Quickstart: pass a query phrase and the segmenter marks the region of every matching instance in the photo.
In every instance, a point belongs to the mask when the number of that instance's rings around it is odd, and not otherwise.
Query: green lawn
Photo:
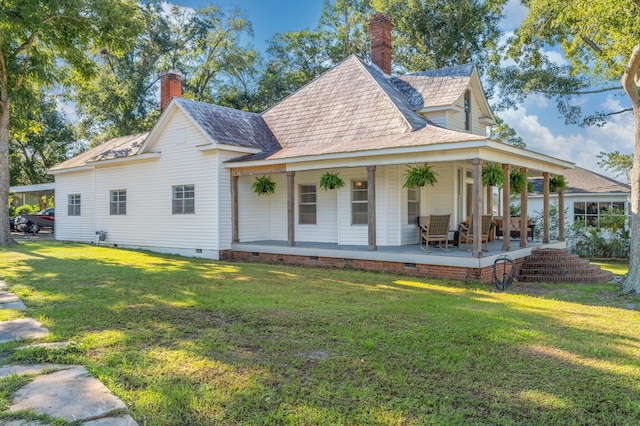
[[[311,269],[296,267],[207,261],[125,250],[50,242],[31,242],[0,250],[0,265],[7,284],[29,307],[28,313],[50,329],[52,341],[70,340],[75,344],[67,350],[16,351],[15,344],[0,345],[0,363],[49,361],[82,363],[130,407],[131,413],[140,424],[159,425],[213,424],[290,425],[471,425],[550,425],[636,425],[640,423],[640,300],[619,294],[617,285],[513,285],[509,292],[499,293],[487,284],[421,279],[359,271]],[[18,311],[6,311],[0,321],[21,316]],[[0,414],[6,410],[0,391]]]

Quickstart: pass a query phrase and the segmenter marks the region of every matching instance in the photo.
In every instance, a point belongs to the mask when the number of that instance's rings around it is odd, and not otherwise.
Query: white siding
[[[337,207],[338,193],[348,191],[348,185],[340,189],[324,190],[319,187],[319,181],[323,171],[315,171],[311,172],[297,172],[295,176],[295,209],[296,213],[295,224],[295,241],[337,243]],[[316,205],[316,224],[299,224],[299,189],[300,185],[316,185],[316,192],[317,196]],[[344,179],[342,171],[339,175]]]
[[[75,241],[90,243],[95,241],[94,212],[94,174],[93,170],[79,172],[69,173],[61,175],[57,175],[55,181],[56,186],[55,193],[55,197],[57,201],[55,224],[55,236],[56,240]],[[68,194],[80,194],[81,206],[81,216],[68,216]]]
[[[345,245],[368,245],[368,228],[366,224],[352,225],[351,222],[351,180],[367,180],[367,170],[363,167],[347,169],[341,171],[340,175],[346,184],[344,189],[340,191],[338,201],[338,244]]]
[[[257,241],[270,240],[270,210],[271,196],[259,196],[251,188],[255,178],[254,176],[241,176],[238,180],[238,195],[239,203],[238,207],[239,237],[240,242]],[[282,186],[276,186],[276,193],[282,190]]]
[[[431,121],[435,124],[441,127],[446,128],[450,128],[449,126],[448,119],[448,115],[445,111],[440,111],[438,112],[426,113],[422,115],[427,119]]]

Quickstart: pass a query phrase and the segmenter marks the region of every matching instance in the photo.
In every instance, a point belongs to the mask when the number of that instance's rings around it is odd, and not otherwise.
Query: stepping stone
[[[6,288],[6,284],[2,281],[0,281],[0,290],[5,290]]]
[[[17,364],[13,365],[8,365],[0,367],[0,378],[8,377],[13,375],[36,374],[36,375],[41,373],[45,370],[57,370],[68,369],[71,367],[68,365],[52,364],[47,363],[45,364],[41,364],[21,365]]]
[[[83,426],[136,426],[138,425],[131,416],[127,415],[122,416],[114,417],[107,417],[91,421],[83,422]]]
[[[70,342],[66,341],[64,342],[52,342],[38,343],[24,346],[16,348],[18,350],[29,348],[39,348],[39,347],[51,349],[56,349],[65,348],[69,346]]]
[[[84,366],[78,366],[65,370],[36,377],[32,382],[17,390],[12,404],[9,408],[9,412],[32,409],[37,414],[45,414],[57,418],[62,418],[69,422],[86,419],[95,419],[99,420],[109,412],[118,409],[127,409],[126,405],[116,397],[99,381],[91,376]]]
[[[24,318],[22,319],[0,322],[0,343],[4,343],[16,340],[35,338],[40,338],[45,336],[49,333],[47,329],[42,326],[39,322],[32,318]]]
[[[0,304],[19,302],[20,300],[16,295],[10,292],[2,291],[0,291]]]
[[[26,311],[28,309],[27,308],[21,300],[17,302],[6,303],[0,304],[0,309],[13,309],[22,311]]]

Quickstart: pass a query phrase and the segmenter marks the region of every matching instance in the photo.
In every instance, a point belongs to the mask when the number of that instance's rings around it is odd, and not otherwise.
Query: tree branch
[[[636,77],[640,68],[640,44],[634,47],[621,81],[623,87],[634,104],[634,108],[637,107],[640,96],[638,92],[638,86],[636,83]],[[640,0],[632,0],[635,2],[640,2]]]

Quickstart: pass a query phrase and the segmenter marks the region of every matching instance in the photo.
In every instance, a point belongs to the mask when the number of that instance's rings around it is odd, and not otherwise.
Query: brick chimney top
[[[393,27],[390,17],[386,14],[382,13],[377,13],[370,18],[369,26],[371,37],[371,56],[372,62],[382,70],[385,74],[390,75],[391,73],[391,57],[392,53],[391,36],[391,31]]]
[[[163,112],[171,101],[173,97],[181,97],[182,93],[181,73],[174,70],[170,70],[161,74],[160,105],[160,111]]]

